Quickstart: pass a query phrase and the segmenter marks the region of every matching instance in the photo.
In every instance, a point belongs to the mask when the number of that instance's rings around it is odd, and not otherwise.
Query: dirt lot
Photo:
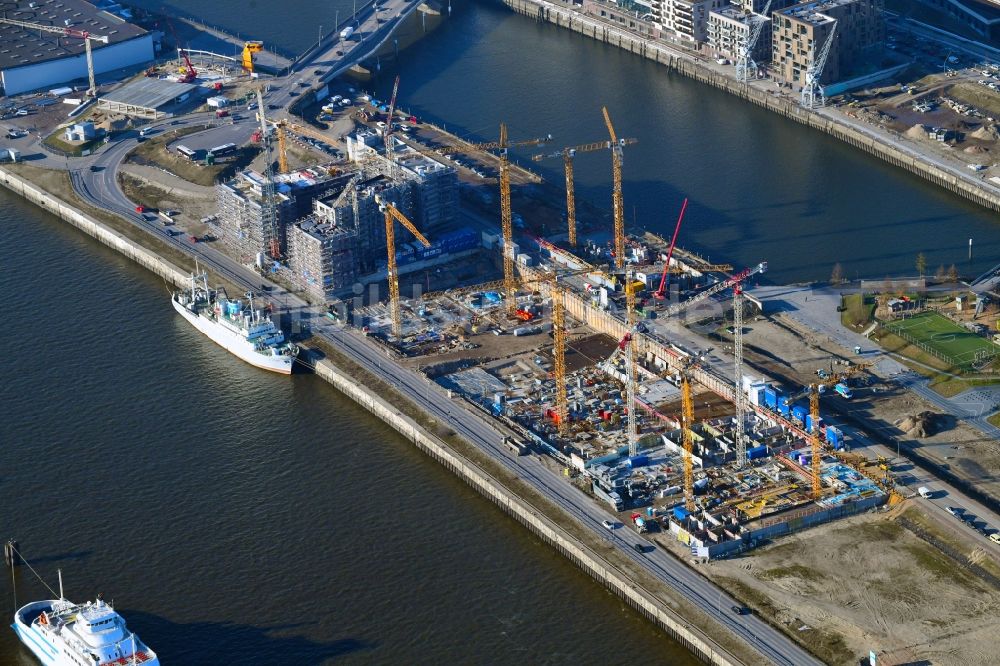
[[[1000,496],[1000,444],[984,440],[978,431],[943,414],[937,421],[937,430],[924,439],[911,439],[894,425],[901,419],[927,410],[940,415],[940,410],[907,390],[900,389],[897,385],[875,381],[868,385],[854,388],[854,397],[850,402],[829,393],[822,398],[821,410],[858,427],[888,446],[894,446],[897,439],[902,446],[911,447],[938,464],[975,484],[982,490],[995,496]],[[846,358],[850,352],[806,329],[794,321],[779,314],[771,318],[752,322],[745,336],[745,358],[754,368],[788,385],[804,385],[815,380],[815,369],[829,368],[832,360]]]
[[[750,606],[815,648],[828,663],[856,664],[859,656],[874,648],[884,663],[994,664],[996,621],[983,621],[1000,614],[1000,566],[980,549],[971,550],[955,538],[947,542],[948,555],[916,534],[920,533],[934,541],[941,536],[922,529],[926,521],[918,507],[908,503],[902,512],[867,514],[831,523],[786,537],[745,557],[713,562],[701,569],[708,577],[720,582]]]

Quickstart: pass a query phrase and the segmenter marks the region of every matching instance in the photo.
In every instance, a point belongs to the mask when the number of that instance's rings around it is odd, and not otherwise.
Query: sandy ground
[[[940,410],[916,395],[893,384],[877,382],[854,388],[855,396],[850,402],[828,392],[822,399],[821,410],[835,420],[848,422],[888,445],[894,445],[896,438],[903,445],[919,448],[922,454],[995,496],[1000,496],[1000,444],[986,440],[972,427],[944,415],[938,420],[939,430],[923,440],[909,438],[894,425],[905,416],[927,411],[940,414]],[[772,318],[753,320],[744,336],[746,360],[762,372],[788,386],[803,386],[816,379],[815,371],[820,368],[830,369],[831,363],[853,355],[827,338],[810,332],[792,320],[779,314]]]
[[[743,557],[713,562],[700,569],[708,576],[725,584],[740,598],[808,642],[821,640],[821,633],[841,635],[845,644],[830,649],[833,663],[858,663],[847,655],[867,655],[868,649],[875,649],[883,663],[996,664],[994,641],[1000,622],[1000,590],[995,579],[989,582],[967,566],[978,563],[995,576],[996,562],[984,562],[982,551],[970,552],[956,540],[952,558],[919,537],[910,526],[920,524],[921,514],[914,506],[900,514],[893,512],[861,515],[797,533]],[[843,661],[832,658],[839,651]]]

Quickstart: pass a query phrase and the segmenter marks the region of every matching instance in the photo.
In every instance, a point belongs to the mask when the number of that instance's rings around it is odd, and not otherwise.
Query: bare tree
[[[917,254],[915,264],[919,277],[923,277],[926,272],[927,266],[926,259],[924,254],[925,253],[921,252]]]
[[[959,276],[956,265],[953,264],[949,267],[947,276],[949,280],[953,282],[958,282]]]

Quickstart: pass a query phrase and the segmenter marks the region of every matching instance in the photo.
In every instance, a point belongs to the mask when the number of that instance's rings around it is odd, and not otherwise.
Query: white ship
[[[97,601],[79,605],[64,599],[31,602],[20,608],[15,614],[13,628],[21,640],[45,666],[160,666],[156,653],[142,642],[134,633],[129,631],[123,618],[98,596]]]
[[[246,305],[240,300],[229,299],[221,289],[212,290],[208,288],[206,273],[191,277],[191,288],[173,293],[172,301],[175,309],[199,330],[218,344],[245,361],[257,367],[284,374],[291,374],[293,365],[298,352],[298,347],[285,339],[284,333],[272,322],[270,315],[254,307],[252,293],[248,291]]]

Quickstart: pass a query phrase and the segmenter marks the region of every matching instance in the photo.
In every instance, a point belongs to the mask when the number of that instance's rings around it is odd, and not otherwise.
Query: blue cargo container
[[[790,417],[790,408],[787,403],[779,400],[777,405],[777,409],[778,413],[785,417]]]
[[[673,507],[673,514],[676,519],[680,521],[685,521],[690,514],[685,508],[681,506]]]
[[[631,468],[641,467],[649,464],[649,460],[648,456],[644,455],[638,455],[628,459],[626,464]]]
[[[843,434],[836,426],[828,426],[825,431],[826,433],[826,439],[829,444],[836,449],[841,449],[844,444],[844,439]]]
[[[807,414],[805,418],[805,423],[807,432],[813,432],[814,425],[813,420],[811,415]],[[822,417],[819,417],[818,422],[816,425],[819,429],[822,429],[823,421]]]
[[[764,392],[764,402],[765,406],[773,410],[776,410],[777,404],[777,392],[771,387],[765,387]]]
[[[760,458],[766,457],[767,453],[767,446],[758,446],[747,450],[746,453],[747,460],[752,460]]]
[[[795,405],[791,407],[792,417],[800,422],[804,423],[808,412],[807,408],[801,405]]]

